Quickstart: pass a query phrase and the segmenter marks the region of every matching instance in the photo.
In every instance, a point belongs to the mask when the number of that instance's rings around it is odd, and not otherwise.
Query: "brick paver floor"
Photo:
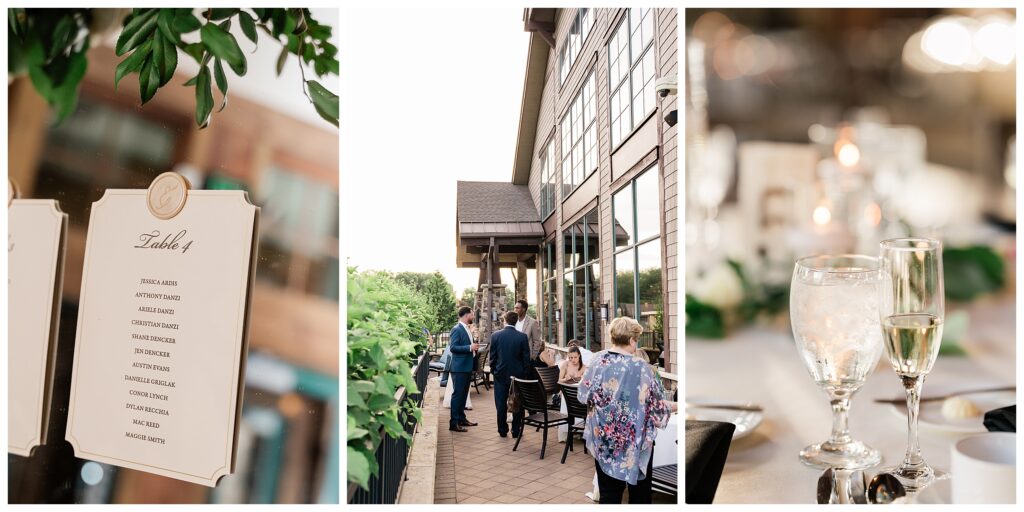
[[[471,387],[470,394],[474,409],[467,411],[468,420],[480,423],[475,427],[468,427],[469,432],[461,433],[448,431],[449,410],[442,407],[438,416],[438,447],[435,486],[435,503],[513,503],[522,504],[543,503],[570,504],[574,503],[593,504],[584,494],[591,491],[594,472],[594,458],[583,452],[581,440],[577,437],[573,451],[569,453],[565,464],[559,463],[565,444],[558,442],[555,429],[550,429],[545,459],[539,459],[542,433],[528,427],[517,451],[511,451],[516,439],[499,437],[492,389],[487,391],[481,384],[479,393]],[[655,503],[667,503],[674,502],[671,498],[655,493]]]

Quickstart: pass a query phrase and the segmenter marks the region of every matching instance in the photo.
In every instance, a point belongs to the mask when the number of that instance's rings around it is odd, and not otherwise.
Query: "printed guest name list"
[[[181,301],[181,295],[177,293],[178,280],[169,279],[140,278],[139,283],[140,288],[134,295],[138,300],[137,317],[131,319],[131,337],[132,365],[123,376],[128,386],[126,408],[139,414],[131,416],[131,423],[125,431],[125,437],[165,445],[168,441],[160,435],[161,418],[170,416],[171,397],[176,384],[172,377],[173,346],[176,342],[175,334],[179,329],[179,324],[174,321],[175,304]]]
[[[235,446],[246,337],[258,210],[241,191],[189,191],[185,206],[172,218],[158,218],[147,209],[146,190],[110,190],[92,207],[83,274],[67,435],[77,457],[157,474],[209,486],[233,471]]]

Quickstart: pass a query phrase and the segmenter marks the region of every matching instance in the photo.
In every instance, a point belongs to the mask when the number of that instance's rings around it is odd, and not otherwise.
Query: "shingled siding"
[[[679,315],[679,283],[677,278],[679,265],[678,232],[679,221],[678,214],[678,150],[677,133],[680,125],[669,127],[662,119],[663,141],[661,149],[661,161],[664,191],[664,233],[666,286],[667,294],[666,311],[672,311],[667,324],[667,338],[673,341],[669,346],[669,353],[666,357],[669,367],[675,372],[680,344]],[[657,28],[658,76],[678,75],[679,67],[678,38],[678,11],[674,9],[658,9],[655,21]],[[659,108],[658,115],[662,118],[669,112],[677,109],[678,94],[659,99]]]
[[[568,212],[563,210],[561,191],[561,135],[557,126],[591,72],[595,73],[597,112],[598,168],[587,180],[600,180],[596,195],[601,229],[601,303],[613,303],[613,272],[614,250],[612,240],[612,194],[645,169],[639,168],[626,172],[617,168],[613,184],[608,73],[608,39],[625,13],[625,9],[600,8],[596,10],[595,23],[564,84],[558,84],[558,47],[550,49],[536,135],[535,148],[529,181],[529,190],[535,204],[540,208],[542,183],[541,158],[548,143],[555,145],[554,160],[556,194],[555,225],[561,226],[585,213],[589,208]],[[658,151],[658,161],[663,187],[664,224],[662,230],[662,245],[666,315],[666,337],[668,341],[667,370],[675,371],[679,346],[677,274],[678,261],[677,238],[677,158],[676,127],[668,128],[663,119],[665,112],[676,108],[676,98],[658,98],[658,109],[646,123],[655,123],[663,134],[661,147],[654,145],[649,149]],[[678,73],[677,30],[677,9],[655,9],[654,16],[657,77]],[[557,10],[555,40],[561,45],[575,18],[576,8]],[[563,238],[549,232],[549,239],[556,239],[557,269],[563,268]],[[545,318],[539,310],[543,304],[540,270],[538,265],[537,275],[538,291],[533,300],[538,306],[538,318]],[[556,284],[559,306],[565,303],[561,279]],[[564,344],[564,330],[560,324],[557,339],[548,341]],[[583,205],[594,198],[574,198],[571,203]]]

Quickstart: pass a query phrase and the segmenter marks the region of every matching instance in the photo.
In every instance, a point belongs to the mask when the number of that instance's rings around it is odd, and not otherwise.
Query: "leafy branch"
[[[183,85],[195,87],[197,125],[203,128],[209,125],[214,109],[213,85],[217,87],[222,99],[218,112],[227,107],[228,81],[225,65],[238,77],[247,73],[247,59],[231,30],[232,23],[237,23],[244,35],[257,49],[260,31],[283,47],[275,68],[280,76],[290,54],[299,59],[303,91],[321,117],[338,126],[338,97],[315,80],[306,78],[306,67],[311,67],[318,78],[340,73],[336,47],[328,42],[332,32],[332,27],[318,23],[305,8],[254,9],[214,8],[202,12],[202,20],[190,8],[145,8],[133,10],[125,19],[115,46],[115,55],[126,57],[116,66],[114,79],[115,89],[124,76],[137,74],[142,105],[151,100],[159,89],[170,82],[178,65],[178,50],[196,60],[200,67],[198,73]],[[80,81],[85,74],[89,27],[95,11],[87,9],[9,9],[9,39],[12,43],[10,73],[27,70],[35,88],[58,113],[58,121],[62,120],[75,109]],[[184,37],[198,31],[198,41],[189,41]]]

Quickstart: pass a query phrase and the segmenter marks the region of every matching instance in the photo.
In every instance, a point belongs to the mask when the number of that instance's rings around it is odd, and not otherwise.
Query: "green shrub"
[[[409,394],[417,392],[411,366],[417,355],[423,352],[427,341],[421,330],[429,323],[430,309],[424,297],[386,272],[359,272],[351,266],[348,270],[347,356],[348,366],[347,398],[348,402],[347,436],[348,480],[366,488],[369,478],[379,472],[374,454],[381,441],[381,432],[393,438],[409,438],[403,426],[410,415],[420,420],[420,411],[409,403],[403,408],[395,399],[395,393],[404,386]]]

